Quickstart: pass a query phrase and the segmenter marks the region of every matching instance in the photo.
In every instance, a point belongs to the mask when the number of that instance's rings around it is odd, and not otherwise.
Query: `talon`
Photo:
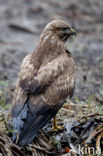
[[[55,126],[57,127],[52,126],[52,131],[54,132],[59,130],[63,130],[64,128],[64,126]]]
[[[52,127],[52,131],[54,132],[59,130],[63,130],[64,128],[64,126],[58,126],[56,122],[56,117],[54,117],[54,122],[53,120],[54,125]]]

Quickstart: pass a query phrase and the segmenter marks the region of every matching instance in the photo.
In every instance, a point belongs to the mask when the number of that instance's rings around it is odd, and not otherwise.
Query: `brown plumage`
[[[36,135],[40,128],[42,128],[46,123],[50,121],[51,118],[55,116],[58,111],[62,106],[66,99],[68,95],[72,97],[74,90],[75,76],[74,61],[72,57],[70,52],[67,49],[65,43],[69,36],[70,36],[76,33],[75,32],[66,22],[59,20],[54,20],[47,25],[40,37],[40,39],[34,52],[30,53],[25,57],[21,66],[21,70],[18,79],[14,97],[14,103],[12,109],[12,116],[13,120],[14,130],[17,130],[19,135],[18,145],[23,146],[27,145],[30,141],[31,142]],[[16,133],[14,133],[13,136],[13,140],[17,139],[16,138]]]

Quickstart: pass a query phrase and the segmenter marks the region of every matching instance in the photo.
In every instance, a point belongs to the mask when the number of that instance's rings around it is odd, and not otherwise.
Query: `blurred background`
[[[76,86],[75,93],[73,99],[76,101],[80,100],[85,101],[91,97],[95,96],[97,100],[103,104],[103,0],[43,0],[0,0],[0,96],[3,102],[3,94],[5,97],[6,103],[12,103],[13,94],[16,82],[17,77],[20,67],[22,60],[27,54],[35,49],[36,44],[39,39],[40,34],[44,28],[47,23],[54,19],[59,19],[67,21],[69,24],[75,28],[77,32],[77,36],[72,40],[68,41],[67,45],[70,51],[75,59],[76,65]]]

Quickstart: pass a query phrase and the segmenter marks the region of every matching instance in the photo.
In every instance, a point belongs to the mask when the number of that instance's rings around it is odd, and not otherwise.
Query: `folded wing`
[[[30,142],[31,142],[38,132],[40,128],[41,128],[48,122],[49,122],[52,117],[55,116],[59,108],[61,108],[62,104],[64,103],[65,99],[68,95],[72,96],[73,92],[74,84],[74,63],[72,59],[70,57],[68,61],[68,56],[63,54],[59,56],[50,62],[49,62],[44,66],[38,67],[38,69],[34,69],[36,68],[29,62],[28,61],[28,66],[24,67],[27,62],[25,60],[22,66],[21,71],[16,89],[14,101],[14,105],[12,111],[13,122],[14,126],[14,130],[17,130],[19,135],[18,145],[23,146],[24,146]],[[25,93],[25,88],[30,88],[30,86],[34,89],[32,93],[29,92],[29,94]],[[18,134],[14,133],[13,136],[13,140],[16,140]],[[23,81],[25,82],[22,87],[21,85]],[[26,59],[29,60],[31,59]]]

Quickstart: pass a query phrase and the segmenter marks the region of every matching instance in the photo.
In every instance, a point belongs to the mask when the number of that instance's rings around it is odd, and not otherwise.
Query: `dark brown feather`
[[[26,145],[27,144],[31,141],[32,141],[36,134],[38,133],[39,129],[43,127],[57,112],[62,106],[68,96],[72,96],[74,91],[75,79],[75,68],[74,61],[71,54],[67,49],[65,43],[63,39],[65,34],[62,30],[66,30],[65,29],[61,29],[63,27],[70,28],[68,24],[62,21],[57,20],[52,22],[47,25],[40,37],[40,39],[34,52],[33,52],[29,54],[25,57],[21,66],[21,70],[19,75],[18,78],[17,85],[15,91],[13,108],[12,109],[12,115],[14,127],[14,129],[18,131],[19,135],[19,137],[18,144],[22,146]],[[14,140],[16,139],[16,135],[14,132],[13,138]],[[58,29],[59,26],[60,29]],[[60,37],[62,36],[63,38]]]

